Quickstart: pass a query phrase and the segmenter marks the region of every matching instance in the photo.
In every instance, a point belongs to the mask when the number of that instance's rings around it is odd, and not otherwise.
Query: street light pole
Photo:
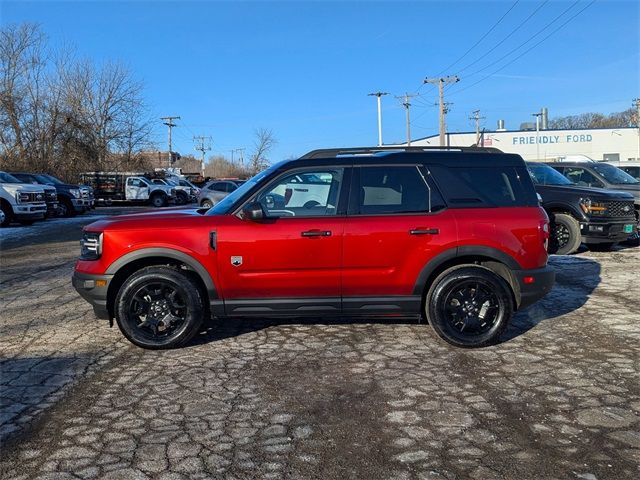
[[[539,112],[538,113],[534,113],[531,115],[536,117],[536,160],[538,161],[540,160],[539,143],[540,120],[540,118],[542,114],[543,113]]]
[[[368,94],[368,96],[377,96],[377,105],[378,127],[378,146],[382,146],[383,142],[382,137],[382,125],[381,102],[381,97],[389,94],[386,92],[382,92],[378,91],[378,92]]]

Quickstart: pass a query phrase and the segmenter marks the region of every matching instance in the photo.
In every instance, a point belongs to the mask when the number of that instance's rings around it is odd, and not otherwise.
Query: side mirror
[[[267,216],[260,202],[253,202],[248,204],[242,209],[242,213],[244,218],[252,221],[258,221],[262,220]]]

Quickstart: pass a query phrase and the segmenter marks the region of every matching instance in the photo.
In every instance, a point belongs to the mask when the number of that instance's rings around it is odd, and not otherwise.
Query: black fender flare
[[[168,248],[152,247],[154,248],[143,248],[128,253],[114,261],[107,269],[105,274],[111,275],[115,275],[119,270],[132,262],[145,258],[160,257],[169,258],[183,263],[196,272],[203,282],[207,290],[210,301],[218,298],[217,290],[211,277],[205,266],[196,259],[188,254],[180,251]]]
[[[579,221],[584,221],[585,215],[577,208],[574,205],[567,203],[551,202],[543,204],[543,207],[551,220],[553,214],[552,210],[560,211],[564,211],[570,213],[573,217]]]
[[[521,270],[522,268],[513,257],[495,248],[486,246],[462,246],[452,248],[441,253],[431,259],[422,269],[418,277],[414,286],[413,294],[421,296],[424,292],[428,280],[435,271],[447,262],[459,257],[478,256],[487,258],[501,263],[505,265],[511,270]]]

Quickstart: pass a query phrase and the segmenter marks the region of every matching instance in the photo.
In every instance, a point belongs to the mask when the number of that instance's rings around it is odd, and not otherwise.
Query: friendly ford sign
[[[576,143],[588,143],[592,142],[593,138],[591,134],[568,134],[564,135],[538,135],[538,144]],[[521,145],[536,144],[536,135],[531,135],[527,136],[512,136],[512,145]]]

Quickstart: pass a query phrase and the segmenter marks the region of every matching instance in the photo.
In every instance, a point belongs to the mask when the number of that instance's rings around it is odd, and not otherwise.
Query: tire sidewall
[[[178,270],[167,267],[148,267],[135,273],[124,282],[116,298],[115,305],[116,321],[120,330],[127,339],[137,346],[148,349],[167,349],[179,347],[188,342],[199,330],[203,320],[204,310],[204,302],[198,287],[188,275]],[[178,331],[169,337],[155,341],[140,334],[126,319],[130,303],[138,289],[146,283],[152,283],[159,280],[169,282],[174,287],[179,290],[187,306],[187,315],[183,324],[178,327]]]
[[[156,194],[151,197],[151,202],[154,207],[159,208],[163,207],[165,204],[165,200],[163,196],[159,194]]]
[[[202,202],[202,207],[205,208],[211,208],[213,207],[213,203],[209,200],[206,200]]]
[[[550,253],[561,255],[568,255],[574,253],[579,247],[581,243],[581,236],[579,223],[571,216],[567,214],[553,214],[552,219],[551,226]],[[563,246],[559,248],[555,243],[555,228],[559,224],[567,228],[570,236],[568,242]]]
[[[436,278],[426,297],[425,304],[425,312],[430,325],[437,335],[447,342],[458,347],[475,348],[489,345],[495,343],[507,326],[513,314],[513,302],[511,289],[503,278],[486,268],[479,266],[461,266],[449,269]],[[499,305],[499,313],[495,323],[489,331],[477,336],[465,338],[456,333],[452,325],[440,314],[439,310],[447,295],[456,285],[469,280],[476,280],[485,285],[489,285],[497,297]]]

